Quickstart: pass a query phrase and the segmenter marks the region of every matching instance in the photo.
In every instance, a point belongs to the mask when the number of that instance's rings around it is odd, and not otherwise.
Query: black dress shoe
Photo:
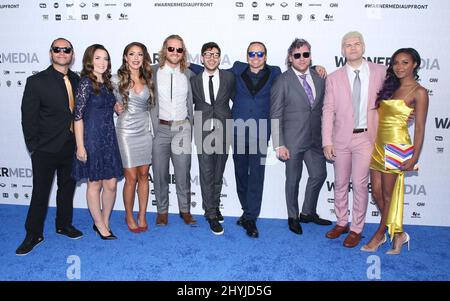
[[[223,222],[224,224],[224,218],[219,208],[216,208],[216,216],[218,220],[218,222],[222,224]]]
[[[103,236],[94,223],[93,228],[93,230],[99,235],[102,240],[115,240],[118,238],[115,235],[110,232],[110,235],[106,236]]]
[[[246,234],[251,237],[254,238],[258,238],[259,234],[258,230],[256,226],[256,221],[252,220],[244,220],[244,222],[243,226],[246,230]]]
[[[58,228],[56,229],[56,233],[59,234],[64,235],[72,239],[78,239],[82,237],[83,235],[83,233],[71,225],[70,225],[63,228]]]
[[[244,222],[245,220],[243,216],[242,216],[237,220],[236,224],[239,226],[244,226]]]
[[[24,256],[31,252],[35,247],[41,243],[45,239],[41,236],[37,237],[27,236],[20,246],[18,247],[16,251],[16,255],[20,256]]]
[[[288,223],[290,231],[294,232],[296,234],[301,235],[302,233],[302,227],[301,227],[299,219],[295,218],[288,218]]]
[[[216,218],[208,219],[209,225],[210,223],[210,228],[213,234],[216,235],[222,235],[224,232],[224,230],[219,220],[215,217]]]
[[[300,222],[305,223],[313,222],[314,223],[318,225],[331,225],[332,223],[331,221],[324,219],[320,218],[317,214],[307,215],[301,213],[299,217]]]

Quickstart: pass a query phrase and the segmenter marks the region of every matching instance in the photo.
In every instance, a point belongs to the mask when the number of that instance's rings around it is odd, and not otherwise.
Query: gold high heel
[[[402,247],[404,244],[408,244],[407,245],[408,252],[410,249],[410,237],[408,233],[407,232],[403,232],[405,237],[403,241],[400,245],[398,249],[394,248],[387,251],[386,254],[394,255],[395,254],[400,254],[401,252]]]
[[[375,246],[371,248],[370,247],[369,248],[367,244],[361,247],[360,250],[360,251],[369,252],[376,252],[380,246],[386,242],[387,241],[387,237],[385,233],[384,236],[382,240]]]

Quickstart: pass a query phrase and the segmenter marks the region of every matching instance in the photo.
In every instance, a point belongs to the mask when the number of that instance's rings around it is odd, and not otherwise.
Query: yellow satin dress
[[[392,194],[391,201],[386,224],[388,228],[388,232],[392,240],[395,232],[403,232],[403,218],[404,196],[404,172],[399,170],[385,170],[385,159],[384,148],[385,144],[391,143],[412,144],[408,130],[408,117],[414,109],[407,106],[403,99],[382,100],[378,109],[379,122],[375,146],[371,159],[370,168],[385,173],[394,173],[398,174]]]

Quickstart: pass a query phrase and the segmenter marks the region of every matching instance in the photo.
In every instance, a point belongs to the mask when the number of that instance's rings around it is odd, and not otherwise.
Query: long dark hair
[[[382,88],[378,93],[375,105],[377,109],[381,102],[386,99],[390,99],[394,93],[400,86],[400,82],[393,70],[393,66],[395,58],[398,54],[403,53],[409,54],[412,58],[414,63],[416,63],[416,66],[413,71],[414,77],[416,81],[419,77],[418,74],[418,70],[420,66],[421,62],[421,58],[418,52],[413,48],[401,48],[394,52],[391,58],[388,69],[387,68],[386,76]]]
[[[127,57],[129,51],[133,46],[137,46],[142,50],[143,54],[143,63],[139,70],[139,79],[144,79],[145,82],[149,90],[150,94],[148,101],[150,105],[154,105],[154,83],[152,79],[152,75],[151,60],[149,53],[145,45],[141,43],[137,42],[132,42],[125,47],[123,53],[122,60],[122,64],[118,70],[119,85],[119,92],[123,99],[123,103],[125,108],[127,107],[129,98],[129,94],[130,88],[134,87],[134,82],[131,78],[131,73],[129,67],[125,58]]]
[[[97,76],[93,73],[94,69],[93,63],[94,55],[95,51],[99,49],[107,52],[108,58],[108,66],[106,71],[102,75],[103,83],[107,88],[108,90],[112,91],[113,87],[111,81],[111,62],[109,53],[103,45],[99,44],[93,44],[85,50],[82,62],[83,64],[83,68],[81,72],[81,76],[87,76],[92,82],[93,89],[95,94],[98,95],[100,92],[100,85],[97,80]]]

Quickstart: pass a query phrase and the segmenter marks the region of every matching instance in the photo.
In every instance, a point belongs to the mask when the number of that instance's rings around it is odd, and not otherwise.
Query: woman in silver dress
[[[125,182],[123,189],[123,197],[126,214],[125,220],[130,231],[134,233],[142,232],[147,230],[146,213],[149,195],[149,166],[151,162],[153,132],[150,116],[150,109],[154,104],[154,85],[152,78],[151,59],[146,46],[138,42],[133,42],[124,47],[122,63],[117,75],[112,78],[116,98],[118,103],[122,105],[124,109],[118,117],[116,125],[116,132],[124,170]],[[139,210],[136,222],[133,216],[133,212],[136,186],[139,204]]]

